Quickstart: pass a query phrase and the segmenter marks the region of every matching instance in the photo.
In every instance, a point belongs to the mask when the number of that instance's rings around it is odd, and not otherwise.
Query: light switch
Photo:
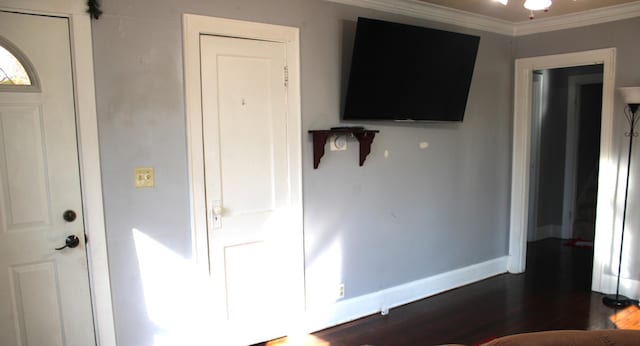
[[[154,172],[153,168],[135,168],[134,173],[134,177],[135,187],[138,188],[150,187],[154,187]]]

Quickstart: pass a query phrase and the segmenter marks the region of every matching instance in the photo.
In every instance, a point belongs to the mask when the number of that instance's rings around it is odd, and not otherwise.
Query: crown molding
[[[431,20],[443,23],[455,25],[467,28],[497,33],[511,36],[515,34],[513,23],[505,20],[497,19],[460,10],[414,0],[327,0],[325,1],[377,10],[385,12],[404,15],[417,18]]]
[[[416,0],[325,0],[331,2],[366,8],[449,24],[479,30],[511,36],[519,36],[580,27],[632,18],[640,16],[640,1],[633,2],[571,14],[518,22],[513,22],[437,5]]]
[[[520,36],[538,33],[574,28],[633,18],[640,17],[640,1],[633,2],[596,9],[569,14],[514,23],[514,36]]]

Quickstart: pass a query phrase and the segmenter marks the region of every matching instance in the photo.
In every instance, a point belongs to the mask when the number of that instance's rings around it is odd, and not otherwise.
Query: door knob
[[[76,218],[77,217],[76,213],[72,210],[66,210],[63,214],[63,219],[68,222],[73,222]]]
[[[224,211],[221,204],[221,201],[217,200],[216,201],[212,201],[213,206],[210,212],[211,216],[210,219],[210,223],[213,224],[213,229],[217,229],[221,228],[221,223],[222,215]]]
[[[61,247],[57,248],[54,249],[57,250],[62,250],[66,248],[74,248],[78,246],[80,242],[80,239],[75,235],[69,235],[65,240],[65,245]]]

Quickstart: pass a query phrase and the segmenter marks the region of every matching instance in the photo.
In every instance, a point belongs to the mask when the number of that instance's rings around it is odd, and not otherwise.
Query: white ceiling
[[[529,20],[529,16],[530,12],[523,7],[524,0],[510,0],[506,6],[505,6],[494,0],[418,0],[420,1],[464,11],[500,19],[515,23]],[[540,11],[534,12],[535,18],[538,19],[570,14],[608,7],[638,1],[636,0],[555,0],[550,8],[548,12]]]

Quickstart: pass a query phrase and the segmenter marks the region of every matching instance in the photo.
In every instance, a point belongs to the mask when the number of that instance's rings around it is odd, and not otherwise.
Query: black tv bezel
[[[459,33],[425,27],[392,22],[369,18],[359,17],[356,30],[352,55],[351,65],[344,102],[342,110],[342,120],[351,122],[364,121],[385,121],[406,123],[439,122],[449,123],[462,122],[466,113],[468,98],[473,78],[480,40],[480,36]],[[411,30],[415,32],[421,32],[424,37],[430,37],[434,35],[439,35],[443,37],[454,37],[461,41],[465,41],[465,48],[469,50],[468,73],[458,80],[464,80],[464,99],[461,92],[458,100],[463,106],[460,113],[456,112],[460,116],[435,116],[433,113],[429,114],[409,114],[400,112],[393,114],[385,114],[376,116],[366,115],[355,115],[359,112],[349,112],[350,106],[353,83],[354,65],[363,63],[358,60],[363,56],[359,52],[359,46],[364,41],[361,37],[362,33],[362,25],[366,26],[370,24],[391,27],[390,31],[394,31]]]

